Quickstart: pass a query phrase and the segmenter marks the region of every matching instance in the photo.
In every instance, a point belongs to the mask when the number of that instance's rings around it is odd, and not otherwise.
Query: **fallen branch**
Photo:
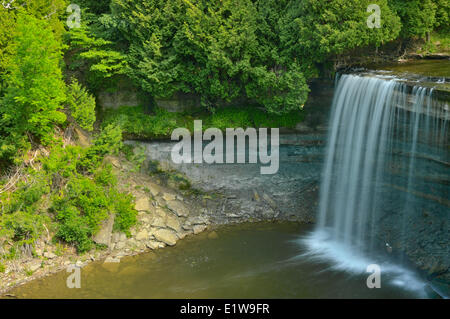
[[[18,181],[19,181],[22,176],[21,171],[23,167],[24,166],[20,166],[20,167],[16,169],[16,171],[12,177],[11,176],[5,186],[1,189],[0,190],[0,194],[5,192],[8,191],[13,188]]]

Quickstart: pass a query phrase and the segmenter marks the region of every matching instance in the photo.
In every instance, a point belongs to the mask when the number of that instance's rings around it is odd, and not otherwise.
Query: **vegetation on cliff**
[[[80,253],[95,247],[92,237],[110,215],[115,214],[115,229],[127,233],[136,222],[136,213],[131,195],[121,193],[111,168],[104,160],[105,155],[117,153],[122,146],[122,132],[119,127],[110,125],[94,133],[92,142],[76,142],[77,138],[89,138],[82,130],[92,131],[95,120],[95,97],[75,79],[69,79],[63,71],[63,37],[64,29],[60,14],[57,19],[43,16],[43,12],[51,13],[55,10],[65,9],[64,2],[38,1],[20,7],[9,9],[0,7],[0,23],[3,29],[7,25],[10,32],[1,39],[0,108],[0,265],[3,270],[2,260],[19,257],[23,253],[33,253],[35,242],[45,235],[54,234],[54,240],[59,240],[75,246]]]

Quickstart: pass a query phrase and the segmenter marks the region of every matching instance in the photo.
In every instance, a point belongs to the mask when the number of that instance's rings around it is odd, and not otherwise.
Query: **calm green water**
[[[405,73],[412,74],[421,75],[431,77],[450,77],[450,60],[443,59],[441,60],[416,60],[408,62],[403,63],[399,63],[378,65],[368,66],[371,68],[381,70],[385,70],[394,71],[394,73],[399,74]]]
[[[67,272],[62,272],[43,279],[34,281],[10,292],[20,298],[411,298],[422,297],[417,293],[388,283],[388,279],[382,276],[382,287],[378,289],[369,289],[366,285],[367,274],[355,275],[330,269],[330,264],[314,261],[309,258],[296,258],[305,251],[298,241],[299,236],[307,234],[312,227],[293,223],[257,223],[222,227],[216,230],[217,238],[212,238],[206,233],[184,239],[175,246],[154,252],[132,257],[123,258],[121,263],[107,266],[97,262],[82,268],[81,289],[70,289],[66,287]]]

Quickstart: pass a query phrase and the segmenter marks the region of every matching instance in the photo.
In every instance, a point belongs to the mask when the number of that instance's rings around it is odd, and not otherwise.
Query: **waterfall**
[[[375,260],[374,251],[387,246],[404,244],[411,232],[411,224],[417,223],[417,215],[429,210],[443,215],[444,219],[449,217],[448,182],[430,184],[429,179],[443,177],[444,181],[448,180],[449,145],[448,126],[449,118],[448,105],[433,98],[433,88],[411,85],[392,77],[367,75],[343,75],[337,80],[330,121],[328,141],[320,191],[319,214],[316,230],[307,240],[313,254],[335,260],[339,267],[364,271],[368,262]],[[387,223],[390,232],[384,232]]]

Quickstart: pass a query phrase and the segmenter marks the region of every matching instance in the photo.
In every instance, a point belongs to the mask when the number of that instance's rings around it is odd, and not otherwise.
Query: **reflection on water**
[[[299,240],[299,234],[305,236],[313,227],[291,223],[259,223],[220,227],[214,234],[205,233],[182,240],[176,246],[132,257],[123,258],[120,264],[110,264],[94,263],[82,268],[81,289],[70,289],[65,286],[68,273],[64,272],[39,280],[34,281],[10,292],[20,298],[416,298],[421,296],[416,293],[391,284],[381,276],[381,289],[369,289],[366,285],[367,274],[352,274],[334,269],[325,261],[296,257],[307,252]]]
[[[393,71],[397,74],[404,74],[404,73],[417,75],[421,75],[429,77],[438,77],[446,78],[450,77],[450,60],[443,59],[441,60],[429,60],[425,59],[423,60],[416,60],[403,63],[397,63],[378,65],[373,65],[368,67],[375,69],[379,69]]]

